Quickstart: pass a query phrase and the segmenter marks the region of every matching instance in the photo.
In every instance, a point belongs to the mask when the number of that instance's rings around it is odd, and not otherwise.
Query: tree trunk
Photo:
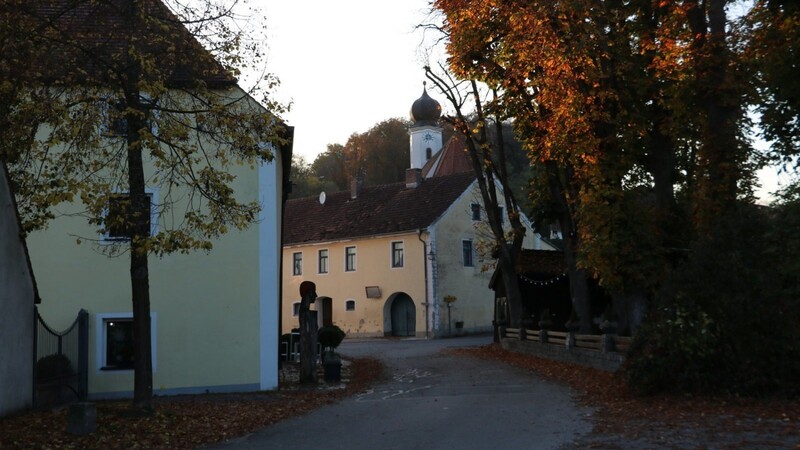
[[[569,184],[567,170],[560,168],[556,161],[548,161],[544,164],[547,170],[548,181],[552,198],[558,203],[559,221],[564,242],[564,254],[569,277],[571,304],[579,319],[579,332],[587,334],[592,332],[592,320],[591,301],[588,283],[589,275],[585,269],[579,269],[577,263],[577,257],[580,245],[574,218],[567,198],[565,186]]]
[[[129,84],[126,100],[129,110],[126,114],[128,151],[129,213],[125,221],[131,224],[130,257],[130,270],[132,294],[134,354],[134,396],[133,405],[135,409],[147,412],[152,410],[152,362],[148,254],[146,244],[150,234],[151,202],[147,195],[146,190],[140,132],[145,123],[141,115],[129,112],[139,110],[138,92],[131,88],[136,84]]]
[[[130,270],[132,293],[134,355],[134,388],[133,409],[147,414],[152,411],[153,383],[148,254],[147,242],[150,236],[151,202],[147,195],[143,163],[143,148],[141,134],[147,123],[146,118],[147,111],[140,102],[141,63],[137,58],[138,47],[136,34],[139,29],[138,22],[140,4],[134,0],[127,4],[126,17],[129,39],[127,51],[120,57],[124,59],[126,69],[121,86],[125,109],[122,113],[124,117],[127,149],[129,200],[128,213],[125,220],[130,226]]]
[[[693,208],[696,231],[701,234],[712,232],[715,220],[725,215],[735,206],[739,181],[741,177],[740,146],[737,137],[738,132],[736,119],[741,97],[735,90],[728,74],[729,58],[726,43],[726,25],[725,0],[710,0],[706,2],[689,2],[690,6],[688,13],[690,27],[695,37],[691,47],[696,59],[695,74],[695,87],[699,105],[706,119],[703,125],[702,143],[698,150],[698,161],[697,182]]]
[[[521,292],[519,286],[519,280],[509,250],[506,248],[501,250],[498,256],[498,264],[502,274],[502,280],[504,284],[507,303],[508,303],[509,318],[509,326],[513,328],[519,327],[523,317],[522,298]]]
[[[637,291],[633,292],[629,292],[613,294],[612,297],[613,308],[618,324],[618,334],[627,334],[634,335],[643,321],[647,310],[647,297],[644,291]]]

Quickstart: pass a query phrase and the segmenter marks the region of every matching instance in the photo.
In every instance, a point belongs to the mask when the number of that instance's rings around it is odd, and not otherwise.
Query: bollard
[[[68,421],[66,431],[71,434],[80,435],[85,435],[93,433],[96,429],[96,406],[94,403],[86,402],[78,402],[70,405],[68,415]]]

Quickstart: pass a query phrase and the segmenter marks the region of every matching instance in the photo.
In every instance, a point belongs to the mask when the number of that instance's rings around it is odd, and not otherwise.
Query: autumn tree
[[[555,4],[547,2],[508,2],[501,5],[441,0],[434,5],[444,13],[450,67],[459,78],[481,80],[499,92],[498,108],[511,117],[536,169],[531,195],[540,212],[558,217],[564,237],[573,301],[584,331],[590,328],[585,279],[593,275],[615,296],[616,312],[625,323],[635,327],[642,320],[647,298],[657,290],[693,231],[699,233],[730,210],[737,198],[747,197],[752,174],[751,150],[742,136],[741,127],[746,121],[732,74],[726,68],[731,62],[725,46],[724,27],[719,24],[720,3],[582,2]],[[696,213],[683,217],[675,195],[677,187],[686,200],[683,205]],[[695,225],[686,229],[689,220]]]
[[[346,176],[348,180],[361,176],[366,183],[373,185],[398,182],[404,180],[405,172],[409,162],[408,125],[407,121],[396,118],[392,118],[378,123],[365,132],[351,134],[343,148]]]
[[[13,177],[28,226],[44,226],[58,203],[73,200],[100,235],[113,234],[121,238],[117,245],[97,247],[101,251],[129,253],[134,330],[134,409],[151,411],[152,387],[150,303],[148,256],[212,249],[214,239],[232,229],[243,229],[258,219],[259,201],[241,198],[230,186],[235,178],[231,168],[271,162],[274,149],[286,143],[278,116],[283,108],[267,97],[277,81],[267,75],[248,92],[241,89],[235,80],[248,65],[263,70],[262,42],[237,20],[238,4],[220,5],[214,2],[188,5],[157,0],[47,0],[26,4],[18,10],[43,30],[46,57],[33,63],[30,83],[58,94],[59,120],[40,120],[34,124],[35,138],[13,158]],[[151,229],[151,213],[159,215],[159,230]],[[158,201],[149,196],[148,188],[158,188]],[[83,237],[90,242],[98,238]]]

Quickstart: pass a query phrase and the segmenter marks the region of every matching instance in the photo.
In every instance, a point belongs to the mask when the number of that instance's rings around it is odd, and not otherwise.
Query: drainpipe
[[[418,234],[418,238],[423,244],[423,260],[424,274],[425,296],[425,300],[424,304],[425,308],[425,335],[426,339],[429,338],[429,303],[428,280],[428,276],[427,243],[422,238],[423,229],[419,229]]]

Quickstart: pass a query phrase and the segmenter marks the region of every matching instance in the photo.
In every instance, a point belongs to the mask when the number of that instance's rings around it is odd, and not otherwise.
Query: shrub
[[[324,350],[333,350],[339,346],[347,334],[342,329],[335,325],[331,325],[329,326],[324,326],[318,330],[318,341]]]
[[[40,358],[36,364],[36,377],[37,381],[48,380],[71,375],[75,373],[71,365],[71,362],[68,357],[62,354],[53,354]]]
[[[784,224],[756,208],[742,208],[737,214],[716,224],[713,235],[695,242],[688,258],[680,264],[666,284],[671,289],[664,289],[656,298],[651,313],[634,338],[625,368],[626,376],[632,388],[643,393],[666,391],[691,392],[723,392],[750,395],[781,392],[791,395],[800,392],[797,381],[800,377],[800,333],[796,324],[798,317],[798,304],[792,293],[797,287],[797,276],[791,272],[789,261],[798,258],[784,251],[792,239],[783,229]]]

